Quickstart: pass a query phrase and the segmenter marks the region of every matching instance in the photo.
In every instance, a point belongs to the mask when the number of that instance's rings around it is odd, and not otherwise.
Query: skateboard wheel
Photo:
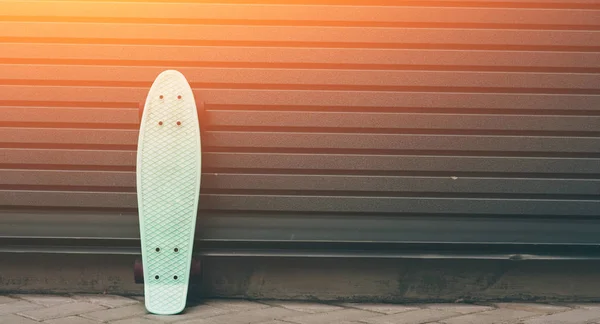
[[[136,259],[134,265],[134,280],[136,284],[142,284],[144,283],[143,266],[142,262],[140,259]]]
[[[191,277],[198,276],[200,276],[202,272],[201,262],[200,260],[193,257],[192,260],[190,272]]]
[[[201,262],[200,260],[193,257],[192,258],[190,272],[190,284],[197,284],[195,285],[201,284],[202,280],[202,271]]]

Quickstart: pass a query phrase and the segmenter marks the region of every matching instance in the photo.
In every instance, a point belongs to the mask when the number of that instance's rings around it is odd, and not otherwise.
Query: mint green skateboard
[[[191,88],[183,75],[176,70],[168,70],[159,74],[149,92],[143,110],[140,127],[137,156],[137,193],[142,254],[143,278],[146,309],[151,313],[164,315],[179,313],[185,308],[189,282],[201,176],[201,157],[200,130],[196,105]]]

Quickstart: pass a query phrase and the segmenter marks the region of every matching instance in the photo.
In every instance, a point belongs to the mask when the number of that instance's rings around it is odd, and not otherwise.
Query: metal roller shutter
[[[198,227],[198,250],[207,253],[294,253],[308,255],[328,250],[341,255],[360,251],[377,255],[423,255],[424,251],[484,254],[523,253],[571,256],[591,250],[600,243],[600,83],[600,0],[454,1],[266,0],[208,3],[201,1],[0,1],[0,240],[5,249],[17,246],[61,246],[135,253],[138,236],[134,170],[138,123],[137,103],[143,101],[150,85],[160,70],[174,68],[184,73],[207,108],[203,118],[203,183]]]

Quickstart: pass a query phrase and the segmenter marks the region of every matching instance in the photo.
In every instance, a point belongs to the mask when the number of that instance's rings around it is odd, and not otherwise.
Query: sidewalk
[[[124,324],[154,324],[158,323],[203,324],[377,324],[480,324],[503,323],[536,324],[576,324],[600,323],[600,304],[552,304],[504,303],[480,305],[460,304],[417,304],[403,305],[381,304],[324,303],[273,301],[220,300],[206,300],[199,302],[192,302],[183,314],[171,316],[159,316],[148,314],[143,306],[143,298],[106,295],[72,295],[66,296],[44,295],[0,295],[0,324],[31,324],[36,323],[61,324],[88,324],[101,323]]]

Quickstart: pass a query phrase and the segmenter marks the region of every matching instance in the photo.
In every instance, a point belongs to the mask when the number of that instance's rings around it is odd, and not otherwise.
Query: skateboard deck
[[[191,88],[182,73],[174,70],[168,70],[159,74],[150,89],[144,106],[139,132],[136,171],[138,205],[144,279],[145,306],[149,312],[163,315],[180,313],[185,307],[190,276],[190,269],[199,196],[201,173],[201,156],[200,131],[196,105]]]

